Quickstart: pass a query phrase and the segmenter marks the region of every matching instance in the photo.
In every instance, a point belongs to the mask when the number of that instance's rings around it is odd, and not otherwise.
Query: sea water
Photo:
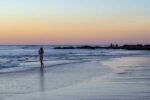
[[[58,64],[69,63],[73,62],[82,61],[89,59],[94,59],[106,57],[112,57],[131,56],[135,56],[142,55],[146,56],[150,55],[150,53],[147,51],[136,51],[118,50],[108,50],[102,49],[90,50],[72,49],[74,50],[68,49],[69,50],[58,49],[54,49],[55,46],[47,45],[1,45],[0,48],[0,73],[2,72],[6,72],[28,70],[38,67],[39,67],[39,63],[38,50],[40,47],[43,47],[45,51],[44,57],[44,61],[47,66]]]

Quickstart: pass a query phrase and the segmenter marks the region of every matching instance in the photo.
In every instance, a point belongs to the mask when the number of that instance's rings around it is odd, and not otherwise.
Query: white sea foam
[[[18,66],[20,67],[14,67],[4,68],[0,70],[0,73],[7,73],[18,72],[27,71],[40,68],[40,63],[38,62],[23,62],[25,63],[20,63]],[[54,60],[56,61],[46,61],[44,62],[45,68],[48,67],[52,67],[58,65],[68,64],[73,63],[82,62],[79,60],[56,60],[58,61]],[[14,62],[14,64],[15,66],[17,62]],[[9,62],[8,65],[9,66],[10,66]],[[13,65],[12,63],[11,66]]]

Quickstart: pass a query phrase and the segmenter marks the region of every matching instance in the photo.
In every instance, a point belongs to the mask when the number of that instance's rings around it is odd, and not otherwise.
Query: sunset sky
[[[150,44],[150,0],[0,0],[0,44],[102,44],[117,43],[121,44],[128,43],[135,43]]]

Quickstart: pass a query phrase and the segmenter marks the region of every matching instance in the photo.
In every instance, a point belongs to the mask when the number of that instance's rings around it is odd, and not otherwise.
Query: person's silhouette
[[[44,53],[44,49],[42,48],[40,48],[38,52],[39,54],[39,58],[41,65],[41,67],[44,67],[43,59]]]

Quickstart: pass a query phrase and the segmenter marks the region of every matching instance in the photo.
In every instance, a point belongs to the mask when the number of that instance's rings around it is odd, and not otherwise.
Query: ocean
[[[32,99],[41,100],[76,100],[150,100],[150,73],[150,51],[132,51],[127,50],[99,49],[92,50],[82,49],[53,49],[57,46],[47,45],[1,45],[0,48],[0,100],[34,100]],[[44,55],[44,66],[45,64],[44,72],[40,72],[40,66],[38,54],[38,48],[43,47],[45,52]],[[75,99],[69,99],[73,97]]]
[[[73,50],[69,49],[67,50],[59,49],[61,50],[52,49],[56,46],[44,45],[45,46],[39,45],[18,45],[20,46],[14,45],[8,45],[10,46],[4,45],[6,46],[0,46],[0,69],[4,69],[15,67],[20,67],[24,65],[25,63],[32,64],[38,64],[39,62],[38,53],[38,49],[41,47],[43,47],[45,51],[44,57],[44,61],[46,62],[50,61],[63,60],[77,60],[92,59],[102,57],[106,57],[131,56],[136,56],[141,55],[146,56],[150,55],[150,53],[146,51],[136,51],[118,50],[107,50],[103,49],[99,50],[80,50],[82,49]]]

